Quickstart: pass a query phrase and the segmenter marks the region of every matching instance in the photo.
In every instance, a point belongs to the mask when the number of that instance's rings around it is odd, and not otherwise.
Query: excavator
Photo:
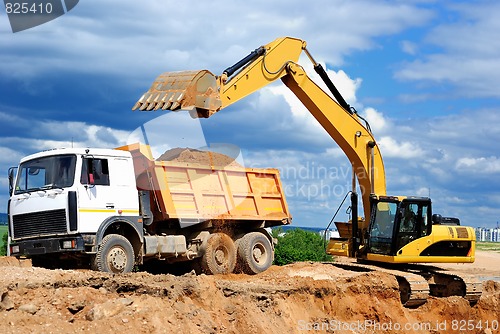
[[[481,283],[474,277],[436,267],[435,263],[472,263],[475,257],[475,233],[471,227],[461,226],[457,218],[444,217],[432,213],[431,199],[426,197],[404,196],[390,196],[386,194],[386,180],[384,166],[379,146],[372,133],[369,124],[345,100],[328,76],[322,65],[316,61],[308,50],[305,40],[289,37],[282,37],[258,48],[219,75],[206,70],[166,72],[158,76],[150,87],[131,109],[144,111],[161,110],[187,110],[193,118],[207,118],[269,84],[279,79],[291,90],[343,151],[352,165],[352,189],[346,197],[350,195],[351,218],[349,222],[336,223],[341,238],[331,238],[327,247],[327,253],[338,256],[344,256],[353,260],[332,263],[345,269],[359,271],[383,271],[395,276],[399,284],[401,300],[406,307],[415,307],[425,303],[429,295],[438,296],[461,295],[473,305],[481,296]],[[315,83],[298,62],[303,52],[312,63],[314,70],[323,81],[331,95]],[[364,217],[358,213],[358,193],[359,188]]]

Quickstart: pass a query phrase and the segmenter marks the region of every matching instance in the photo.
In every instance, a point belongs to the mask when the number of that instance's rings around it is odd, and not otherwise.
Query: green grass
[[[500,242],[476,242],[476,249],[484,251],[487,251],[500,252]]]
[[[1,247],[5,246],[3,244],[3,237],[4,233],[8,232],[8,226],[6,225],[0,225],[0,247]]]

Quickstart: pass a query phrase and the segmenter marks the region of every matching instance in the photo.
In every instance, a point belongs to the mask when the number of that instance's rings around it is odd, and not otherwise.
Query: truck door
[[[138,197],[135,182],[135,178],[132,163],[129,159],[117,157],[104,157],[84,156],[82,159],[82,165],[79,192],[79,204],[80,232],[86,232],[95,233],[103,221],[113,216],[123,215],[124,216],[137,216],[139,212],[138,207]]]
[[[95,233],[101,223],[109,217],[115,215],[114,201],[110,187],[109,163],[108,158],[95,157],[91,156],[83,156],[80,180],[81,185],[78,192],[79,214],[79,228],[80,232],[86,232]]]

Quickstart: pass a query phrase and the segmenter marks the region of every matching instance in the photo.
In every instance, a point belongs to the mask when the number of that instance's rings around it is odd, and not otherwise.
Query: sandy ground
[[[298,263],[281,267],[273,266],[265,272],[255,276],[241,275],[209,276],[188,274],[181,276],[165,274],[134,273],[123,275],[114,275],[82,270],[49,270],[35,267],[12,258],[0,258],[0,319],[4,333],[256,333],[499,333],[500,305],[500,282],[484,280],[482,298],[472,307],[461,297],[436,298],[431,296],[427,303],[415,309],[404,308],[400,303],[398,285],[395,277],[380,273],[354,273],[323,263]],[[478,273],[484,277],[500,276],[500,253],[477,252],[477,262],[469,265],[453,265],[452,269]]]
[[[475,262],[471,264],[440,264],[440,267],[446,268],[451,270],[455,270],[477,275],[483,280],[494,279],[492,280],[500,281],[500,252],[492,252],[480,251],[476,250],[475,255]]]

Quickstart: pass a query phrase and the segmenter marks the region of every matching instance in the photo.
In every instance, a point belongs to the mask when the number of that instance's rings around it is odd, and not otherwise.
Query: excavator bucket
[[[199,71],[164,72],[157,77],[148,91],[144,93],[131,110],[138,109],[142,111],[161,110],[177,110],[181,109],[190,110],[193,117],[202,117],[207,118],[220,109],[222,104],[220,98],[216,76],[208,70],[203,70]]]

